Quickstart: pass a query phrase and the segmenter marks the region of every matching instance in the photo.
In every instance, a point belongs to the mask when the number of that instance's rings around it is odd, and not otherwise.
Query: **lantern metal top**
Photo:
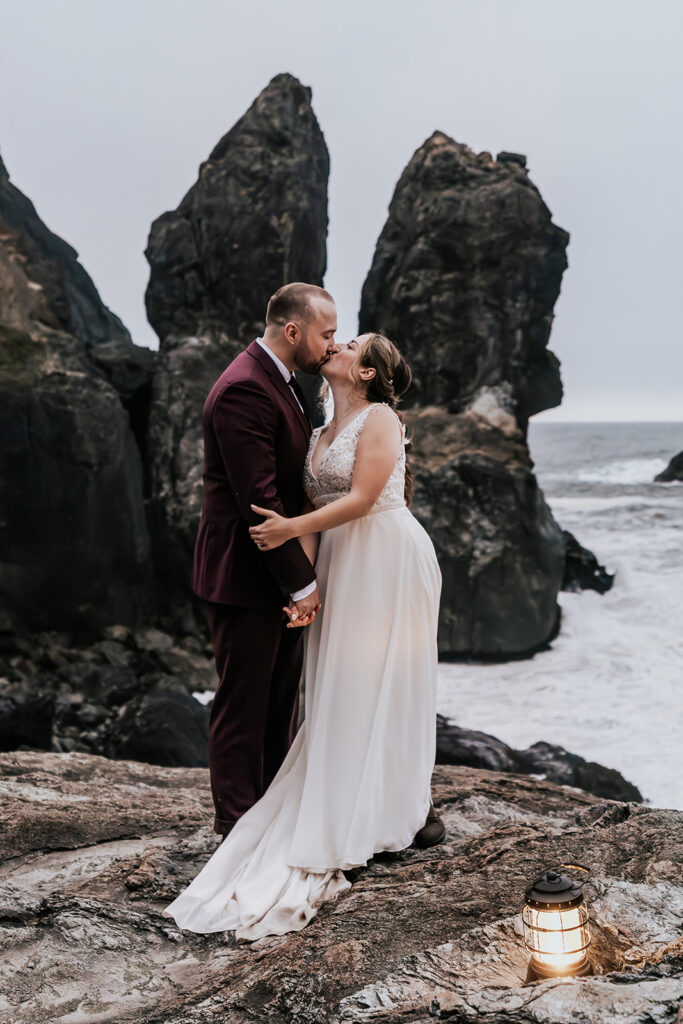
[[[557,870],[548,870],[534,881],[526,890],[525,899],[530,905],[543,909],[554,907],[562,909],[568,909],[583,902],[583,894],[582,887],[586,879],[577,882]],[[591,873],[581,865],[570,865],[570,867],[579,869]]]

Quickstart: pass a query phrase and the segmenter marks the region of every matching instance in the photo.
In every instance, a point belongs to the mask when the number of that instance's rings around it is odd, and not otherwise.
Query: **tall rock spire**
[[[453,411],[465,408],[480,389],[503,384],[509,389],[509,407],[523,427],[533,413],[560,404],[562,393],[558,361],[546,348],[563,272],[567,266],[568,233],[554,224],[540,193],[528,176],[523,155],[502,152],[494,162],[489,152],[478,153],[437,131],[414,154],[398,181],[362,292],[360,331],[382,327],[401,347],[412,366],[416,379],[408,403],[447,406]]]
[[[528,176],[523,155],[479,153],[437,131],[416,152],[399,178],[362,292],[359,331],[383,330],[398,344],[411,365],[415,382],[406,396],[407,418],[414,437],[415,511],[433,538],[444,576],[439,641],[443,654],[505,656],[528,653],[548,643],[558,625],[557,595],[563,577],[564,542],[535,478],[525,438],[530,415],[560,403],[562,394],[558,360],[547,349],[554,308],[566,263],[567,232],[552,223],[550,211]]]
[[[267,300],[280,285],[297,279],[321,285],[326,266],[328,152],[311,104],[311,90],[289,74],[276,75],[200,166],[198,178],[175,210],[161,215],[152,224],[146,254],[151,268],[146,297],[147,316],[160,338],[160,359],[154,384],[148,444],[153,532],[158,567],[166,576],[166,590],[171,607],[187,599],[187,582],[202,500],[202,407],[209,389],[230,360],[263,330]]]

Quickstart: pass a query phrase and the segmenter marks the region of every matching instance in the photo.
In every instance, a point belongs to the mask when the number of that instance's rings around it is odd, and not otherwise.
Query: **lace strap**
[[[358,436],[360,433],[370,412],[379,405],[388,405],[388,403],[382,402],[376,402],[370,404],[363,412],[359,414],[353,422],[351,431],[349,432]],[[401,422],[397,414],[392,409],[401,428],[402,441],[404,448],[409,442],[405,424]]]

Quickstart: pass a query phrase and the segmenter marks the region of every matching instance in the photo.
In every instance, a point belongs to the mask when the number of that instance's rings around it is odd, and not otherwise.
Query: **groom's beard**
[[[315,359],[313,355],[308,348],[305,342],[303,341],[302,350],[297,353],[296,360],[297,368],[304,372],[311,374],[316,374],[320,373],[321,369],[330,358],[330,354],[326,353],[322,359]]]

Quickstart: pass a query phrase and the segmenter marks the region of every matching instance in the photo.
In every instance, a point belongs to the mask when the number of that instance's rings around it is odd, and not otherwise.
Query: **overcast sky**
[[[327,286],[338,299],[341,341],[356,333],[360,292],[396,181],[413,152],[437,128],[476,151],[520,151],[557,224],[570,231],[569,262],[558,301],[550,346],[561,360],[566,397],[561,408],[537,419],[683,419],[683,351],[679,294],[683,283],[682,121],[683,73],[683,3],[679,0],[420,0],[102,0],[0,0],[0,149],[14,183],[32,199],[46,224],[75,247],[105,301],[125,322],[137,343],[156,347],[156,337],[145,320],[143,297],[149,271],[143,253],[151,220],[176,205],[195,180],[199,164],[275,74],[287,70],[313,89],[313,104],[331,155]]]

